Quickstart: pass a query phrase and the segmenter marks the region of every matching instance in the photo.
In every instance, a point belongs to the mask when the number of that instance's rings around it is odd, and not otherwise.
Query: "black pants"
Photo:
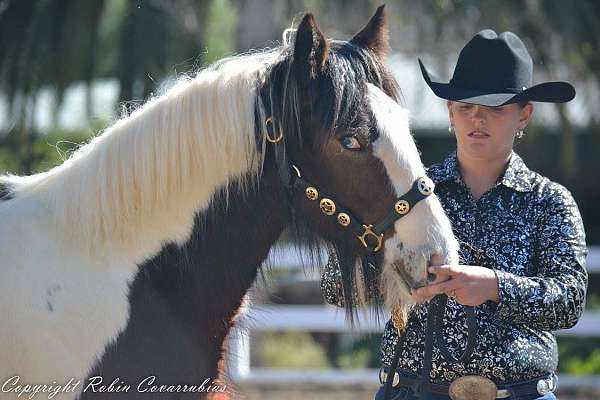
[[[450,400],[450,397],[445,395],[430,393],[423,393],[421,397],[414,394],[410,388],[403,387],[391,389],[391,395],[389,400]],[[557,397],[553,393],[549,393],[543,396],[535,395],[516,397],[509,397],[502,400],[557,400]],[[381,385],[375,396],[375,400],[383,400],[385,386]]]

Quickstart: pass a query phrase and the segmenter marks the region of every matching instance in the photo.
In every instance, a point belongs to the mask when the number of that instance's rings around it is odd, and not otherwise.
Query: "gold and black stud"
[[[317,199],[319,194],[318,193],[317,189],[313,187],[307,187],[305,190],[305,194],[308,199],[313,201]]]
[[[320,208],[323,213],[330,216],[334,214],[336,209],[336,208],[335,204],[333,200],[327,198],[323,198],[320,202]]]
[[[410,210],[410,204],[405,200],[400,200],[396,202],[394,206],[395,210],[398,214],[403,215],[407,214]]]
[[[338,213],[337,219],[339,224],[345,227],[349,225],[351,221],[351,219],[349,215],[345,213],[340,213],[339,215]]]

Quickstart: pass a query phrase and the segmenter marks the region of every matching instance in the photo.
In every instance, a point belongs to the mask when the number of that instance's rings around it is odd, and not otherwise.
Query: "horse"
[[[31,176],[4,176],[0,178],[0,240],[1,268],[0,381],[2,398],[49,396],[59,399],[160,399],[205,398],[222,388],[226,338],[271,248],[287,226],[307,243],[326,243],[337,252],[342,268],[342,289],[351,313],[363,304],[382,299],[386,308],[408,310],[412,304],[406,281],[427,282],[427,265],[434,258],[449,263],[456,260],[458,245],[436,195],[429,195],[378,235],[366,223],[363,236],[347,228],[351,217],[364,221],[378,221],[388,215],[398,197],[426,174],[409,128],[408,111],[400,105],[398,84],[383,64],[390,45],[385,13],[381,6],[363,29],[348,41],[326,39],[311,14],[306,14],[297,28],[294,39],[275,48],[223,59],[176,84],[103,131],[57,167]],[[301,179],[312,184],[304,190],[291,190],[288,181]],[[374,255],[374,263],[361,262],[367,254]],[[335,205],[349,213],[333,213]]]

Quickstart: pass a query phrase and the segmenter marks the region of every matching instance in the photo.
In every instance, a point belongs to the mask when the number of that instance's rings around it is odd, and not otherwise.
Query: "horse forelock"
[[[323,151],[324,146],[337,132],[349,130],[367,132],[373,136],[369,138],[371,142],[377,139],[378,131],[371,110],[367,84],[374,84],[397,102],[401,96],[397,83],[385,66],[372,52],[350,42],[340,41],[331,41],[330,50],[323,70],[314,76],[307,86],[303,87],[301,82],[294,77],[293,61],[291,51],[285,52],[279,60],[268,72],[257,103],[257,118],[262,121],[271,116],[273,123],[273,137],[281,134],[288,142],[285,146],[293,152],[299,150],[292,147],[311,145],[315,151]],[[361,295],[367,292],[377,296],[377,275],[380,271],[375,271],[358,259],[355,250],[333,245],[343,267],[342,276],[342,284],[345,298],[349,300],[346,307],[350,321],[354,320],[357,305],[371,299],[359,298],[357,303],[353,294]],[[320,256],[323,243],[315,234],[309,225],[309,221],[292,213],[291,232],[295,243],[302,243],[304,249],[308,248],[309,259],[305,265],[322,265],[324,261]],[[309,114],[312,121],[317,123],[318,128],[303,133],[302,118],[305,114]],[[262,124],[262,129],[257,129],[258,141],[265,148],[266,125]]]
[[[304,88],[293,75],[291,48],[285,49],[279,61],[274,64],[267,74],[259,99],[257,110],[260,117],[272,117],[276,134],[282,133],[286,138],[295,140],[301,146],[304,142],[301,121],[301,112],[306,111],[306,107],[310,107],[311,117],[320,123],[320,130],[324,135],[315,139],[317,145],[326,141],[338,130],[356,122],[356,116],[368,108],[366,84],[370,83],[380,88],[397,102],[400,98],[400,92],[397,83],[385,66],[372,52],[350,42],[333,40],[331,44],[329,54],[323,70]],[[260,143],[264,143],[266,125],[256,131]],[[302,105],[301,93],[310,97]]]

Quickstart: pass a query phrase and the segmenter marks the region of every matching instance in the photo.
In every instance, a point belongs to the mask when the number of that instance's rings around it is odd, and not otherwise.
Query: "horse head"
[[[385,56],[389,48],[388,34],[384,9],[380,7],[365,27],[349,41],[327,40],[311,15],[307,13],[298,27],[294,43],[286,57],[274,65],[261,91],[260,115],[263,121],[261,134],[267,139],[266,146],[284,184],[290,187],[290,205],[294,210],[295,226],[307,227],[332,245],[339,260],[347,309],[351,311],[355,305],[383,297],[388,308],[407,310],[412,304],[408,288],[424,285],[428,279],[427,266],[431,263],[456,263],[458,246],[447,218],[435,195],[427,196],[416,204],[397,204],[398,198],[420,184],[427,191],[432,189],[409,129],[407,110],[398,104],[399,95],[396,82],[384,65]],[[374,231],[370,226],[389,219],[382,232]]]

